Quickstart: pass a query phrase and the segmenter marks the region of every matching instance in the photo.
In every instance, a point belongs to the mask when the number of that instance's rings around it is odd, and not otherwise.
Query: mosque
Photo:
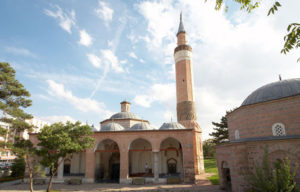
[[[249,187],[242,171],[249,169],[253,171],[253,166],[255,162],[261,163],[264,155],[265,148],[268,148],[268,159],[271,164],[278,159],[284,159],[287,157],[290,161],[292,170],[294,170],[296,164],[300,165],[300,78],[295,79],[281,80],[263,86],[257,89],[246,98],[240,107],[236,109],[227,115],[229,136],[229,143],[217,146],[216,151],[217,162],[219,174],[220,186],[234,192],[246,191]],[[300,169],[297,169],[295,179],[296,183],[300,184]]]
[[[100,182],[134,183],[138,178],[140,182],[147,183],[194,183],[204,172],[204,168],[201,133],[201,129],[197,122],[195,103],[194,103],[192,67],[191,59],[192,53],[192,49],[187,43],[187,35],[180,15],[180,20],[179,29],[177,35],[177,46],[174,51],[176,74],[177,117],[178,122],[173,122],[163,123],[159,129],[154,129],[148,120],[141,119],[140,117],[130,111],[130,102],[126,101],[121,102],[121,111],[100,122],[100,131],[95,131],[93,135],[95,142],[94,147],[80,153],[73,155],[71,159],[65,159],[63,164],[58,168],[57,179],[62,179],[67,176],[81,176],[83,182],[87,183]],[[38,142],[35,136],[31,135],[30,139],[36,144]]]

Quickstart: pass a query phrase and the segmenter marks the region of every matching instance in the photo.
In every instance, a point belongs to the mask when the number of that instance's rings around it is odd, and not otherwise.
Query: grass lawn
[[[8,176],[4,177],[0,177],[0,183],[11,181],[19,179],[22,179],[24,177],[17,177]]]
[[[215,173],[215,174],[209,177],[208,180],[210,180],[213,185],[217,185],[219,184],[219,180],[218,169],[216,163],[216,159],[205,159],[204,162],[205,172],[208,173]]]

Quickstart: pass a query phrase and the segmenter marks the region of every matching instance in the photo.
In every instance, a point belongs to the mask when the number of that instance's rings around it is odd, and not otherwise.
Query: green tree
[[[15,159],[14,160],[14,161],[11,167],[11,172],[12,170],[11,176],[14,177],[22,177],[24,176],[25,168],[25,160],[22,158],[17,158]]]
[[[287,157],[285,160],[279,159],[273,164],[273,167],[270,166],[268,155],[268,149],[266,146],[263,159],[261,165],[255,161],[253,171],[249,170],[246,174],[245,177],[249,184],[252,192],[300,192],[299,188],[296,187],[296,183],[294,180],[297,168],[297,165],[295,169],[291,169],[289,160]]]
[[[15,79],[15,71],[8,63],[0,62],[0,109],[3,114],[0,119],[1,122],[7,123],[10,127],[10,131],[20,133],[23,131],[31,129],[31,126],[25,122],[26,119],[30,119],[33,117],[29,114],[22,110],[30,106],[32,102],[29,98],[30,94],[19,81]],[[0,147],[5,148],[13,147],[12,144],[4,141],[0,141]],[[0,125],[0,136],[5,137],[8,132],[8,130]]]
[[[215,158],[216,153],[215,148],[215,144],[213,139],[208,139],[204,141],[203,142],[203,152],[204,158]]]
[[[229,141],[228,127],[227,120],[226,116],[224,116],[221,119],[220,123],[214,122],[211,123],[216,127],[213,128],[214,132],[210,133],[209,135],[213,137],[212,140],[212,141],[214,144],[218,144],[225,143]],[[226,112],[226,115],[229,113],[230,112]]]
[[[30,140],[27,140],[16,138],[16,140],[12,149],[12,150],[19,158],[24,160],[25,168],[26,168],[29,175],[30,183],[30,191],[33,192],[33,177],[37,175],[43,174],[39,164],[37,153],[37,151],[36,149]]]
[[[30,162],[26,162],[28,158],[27,149],[25,144],[32,143],[29,141],[25,141],[23,138],[19,137],[22,132],[27,131],[31,132],[32,126],[25,122],[26,119],[30,119],[33,117],[24,111],[25,108],[31,106],[32,102],[29,98],[30,94],[18,80],[16,80],[15,75],[16,71],[7,63],[3,62],[0,62],[0,111],[4,114],[0,117],[0,121],[8,125],[10,129],[6,129],[0,125],[0,136],[5,138],[10,132],[15,133],[14,137],[15,143],[10,143],[6,141],[0,141],[0,149],[9,149],[13,151],[19,158],[24,158],[26,164]]]
[[[50,179],[47,191],[50,192],[52,185],[53,176],[57,173],[59,165],[64,161],[64,159],[69,157],[73,154],[84,150],[93,146],[95,140],[91,136],[93,132],[91,128],[87,125],[83,125],[79,122],[74,123],[68,122],[66,124],[60,123],[55,123],[49,126],[45,126],[38,135],[37,138],[41,142],[37,145],[41,147],[38,152],[38,153],[41,158],[40,163],[44,166],[50,168]]]
[[[299,48],[300,46],[300,23],[292,23],[288,25],[287,29],[287,33],[284,37],[284,45],[281,51],[281,53],[287,54],[290,50]],[[259,7],[260,3],[263,0],[231,0],[238,3],[241,5],[240,10],[245,10],[249,13],[256,8]],[[271,14],[275,14],[276,10],[277,12],[280,6],[281,8],[281,4],[278,0],[273,0],[273,2],[274,2],[272,6],[269,10],[267,14],[268,16]],[[224,3],[224,0],[216,0],[216,4],[215,8],[216,10],[220,10],[220,9]],[[298,58],[297,62],[300,62],[300,58]],[[226,7],[226,10],[228,10],[228,7]]]

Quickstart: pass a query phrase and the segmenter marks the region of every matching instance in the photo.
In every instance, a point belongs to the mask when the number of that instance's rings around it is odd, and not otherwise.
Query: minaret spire
[[[180,22],[178,31],[177,35],[182,32],[186,32],[185,31],[182,19],[182,11],[180,14]]]

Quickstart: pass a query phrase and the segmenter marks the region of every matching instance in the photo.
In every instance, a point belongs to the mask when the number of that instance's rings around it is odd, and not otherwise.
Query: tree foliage
[[[11,176],[14,177],[22,177],[24,176],[25,168],[25,162],[24,158],[17,158],[15,159],[14,160],[14,161],[11,167],[11,172],[12,170]]]
[[[284,45],[281,51],[281,53],[286,54],[290,51],[294,49],[296,49],[300,47],[300,23],[292,23],[288,25],[287,29],[287,33],[284,37]],[[262,0],[231,0],[238,3],[241,5],[240,10],[245,10],[249,13],[256,8],[258,8]],[[272,0],[274,1],[274,3],[267,13],[268,16],[272,14],[276,14],[274,13],[279,10],[279,7],[281,7],[281,3],[276,0]],[[216,4],[215,9],[219,11],[224,3],[224,0],[216,0]],[[300,62],[300,56],[297,61]],[[228,10],[228,7],[226,7],[226,10]]]
[[[66,124],[60,123],[55,123],[50,126],[46,125],[37,136],[40,142],[38,145],[40,148],[38,154],[41,158],[40,163],[44,166],[50,168],[50,180],[47,191],[51,190],[53,176],[57,173],[59,165],[63,162],[64,159],[69,157],[73,154],[84,150],[93,146],[94,140],[91,136],[93,132],[92,132],[91,128],[87,125],[83,125],[79,122],[74,123],[68,122]]]
[[[33,117],[22,109],[30,107],[32,102],[29,98],[30,94],[24,87],[15,77],[15,71],[8,63],[0,62],[0,110],[4,114],[0,117],[0,121],[9,125],[10,131],[18,133],[26,130],[30,130],[31,126],[24,121],[31,118]],[[0,124],[0,136],[5,137],[8,130],[3,128]],[[10,143],[5,143],[5,141],[0,141],[0,147],[10,147],[13,145]]]
[[[203,142],[203,152],[204,158],[215,158],[216,153],[215,148],[215,144],[213,139],[208,139],[204,141]]]
[[[299,192],[299,188],[296,187],[296,183],[294,180],[297,168],[292,170],[290,166],[290,162],[288,158],[284,159],[286,160],[278,159],[273,165],[273,167],[270,166],[268,155],[268,150],[269,149],[265,148],[265,153],[261,165],[256,162],[254,163],[254,167],[253,171],[249,171],[246,175],[246,179],[251,187],[251,192]]]
[[[228,127],[227,120],[226,116],[223,116],[221,119],[220,123],[214,122],[211,123],[216,127],[213,128],[214,132],[210,133],[209,135],[213,137],[212,140],[212,141],[214,144],[218,144],[225,143],[229,141]],[[227,115],[230,112],[226,112]]]
[[[17,137],[16,139],[13,147],[12,150],[19,158],[24,160],[25,162],[25,169],[26,167],[29,175],[30,187],[30,191],[33,192],[33,177],[37,175],[41,175],[43,174],[38,161],[37,151],[36,149],[30,140],[25,140],[21,138],[21,139]]]
[[[21,83],[17,80],[15,75],[16,71],[11,67],[9,63],[0,62],[0,110],[4,114],[0,117],[0,121],[7,124],[9,126],[9,130],[5,129],[0,126],[0,136],[5,138],[9,131],[14,133],[14,143],[10,143],[6,141],[0,141],[0,148],[9,148],[14,154],[18,156],[20,160],[12,167],[16,170],[12,174],[21,174],[22,170],[24,175],[24,170],[22,169],[21,162],[23,159],[25,162],[25,164],[29,170],[30,175],[32,174],[31,163],[32,163],[29,159],[29,157],[33,157],[34,152],[34,148],[32,144],[29,140],[24,140],[19,134],[26,130],[30,132],[33,127],[24,120],[33,118],[32,116],[24,111],[25,108],[31,106],[32,102],[29,98],[30,94]],[[33,192],[32,185],[32,179],[30,176],[31,190]]]

